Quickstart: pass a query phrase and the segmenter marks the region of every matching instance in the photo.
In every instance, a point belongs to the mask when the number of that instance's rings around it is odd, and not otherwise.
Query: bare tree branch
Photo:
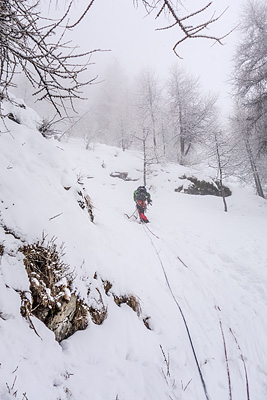
[[[156,13],[156,18],[159,18],[163,12],[170,16],[174,22],[164,27],[156,29],[159,31],[167,30],[176,27],[182,32],[182,38],[178,40],[175,44],[173,48],[174,53],[180,58],[181,58],[177,51],[177,47],[183,42],[187,39],[197,38],[208,39],[218,43],[222,45],[222,40],[231,33],[231,31],[220,37],[203,33],[201,35],[200,33],[208,28],[212,24],[218,21],[228,8],[228,7],[217,17],[215,17],[215,12],[211,17],[207,19],[202,23],[197,25],[185,25],[185,21],[187,21],[198,15],[206,12],[211,6],[213,2],[210,2],[204,7],[189,14],[185,16],[180,16],[180,10],[175,8],[175,6],[171,0],[159,0],[150,2],[146,1],[142,1],[145,6],[146,10],[149,9],[149,13],[156,8],[160,8],[157,14]],[[182,2],[175,2],[181,6]]]
[[[17,73],[23,72],[35,90],[34,96],[39,100],[47,99],[60,115],[62,107],[66,111],[69,104],[74,110],[73,99],[82,99],[82,87],[93,83],[97,77],[85,80],[80,79],[82,74],[91,64],[91,54],[103,50],[97,49],[79,53],[77,46],[73,46],[70,41],[64,41],[66,32],[72,27],[77,25],[85,15],[85,12],[75,24],[68,26],[68,20],[73,0],[71,0],[63,16],[55,20],[49,20],[41,15],[39,10],[40,0],[31,5],[27,0],[0,0],[0,89],[2,97],[8,96],[8,88],[15,86],[14,79]],[[93,1],[91,1],[86,11],[91,7]]]

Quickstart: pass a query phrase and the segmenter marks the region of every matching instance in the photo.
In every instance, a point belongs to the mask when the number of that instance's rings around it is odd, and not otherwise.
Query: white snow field
[[[1,121],[0,147],[0,209],[1,213],[0,243],[5,247],[0,263],[0,399],[57,400],[227,400],[263,400],[267,398],[267,290],[267,201],[253,194],[252,188],[241,187],[233,179],[227,182],[233,193],[227,200],[229,210],[225,214],[221,198],[212,196],[194,196],[174,191],[181,183],[180,177],[185,173],[203,177],[212,176],[213,171],[194,171],[175,164],[151,165],[147,186],[154,202],[146,214],[150,221],[147,225],[140,224],[133,216],[129,221],[124,213],[131,215],[135,209],[132,195],[137,186],[142,185],[142,162],[140,153],[92,143],[88,151],[82,140],[69,139],[66,143],[44,138],[37,130],[38,116],[29,108],[20,108],[6,104],[6,110],[19,114],[21,125],[7,119],[5,127]],[[32,316],[35,331],[20,313],[20,291],[29,291],[29,281],[23,262],[23,254],[17,250],[25,243],[34,243],[45,235],[48,239],[55,238],[59,247],[64,242],[65,254],[63,258],[75,275],[74,283],[76,292],[86,300],[88,288],[99,291],[107,308],[107,318],[100,326],[90,321],[87,328],[58,343],[50,330],[36,318]],[[127,304],[116,305],[111,294],[106,294],[103,288],[102,280],[112,283],[112,292],[118,295],[134,295],[139,301],[141,309],[138,316]],[[81,190],[78,178],[91,198],[94,206],[94,224],[90,220],[87,211],[80,208],[77,202],[77,190]],[[127,172],[131,180],[127,181],[109,176],[113,172]],[[143,322],[144,318],[150,329]]]

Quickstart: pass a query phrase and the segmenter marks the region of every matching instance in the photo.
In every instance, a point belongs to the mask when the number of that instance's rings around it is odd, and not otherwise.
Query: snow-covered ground
[[[8,119],[6,123],[10,131],[0,134],[0,209],[1,213],[0,242],[4,247],[0,268],[0,399],[57,400],[179,400],[224,400],[228,398],[262,400],[267,398],[267,350],[266,343],[267,321],[267,249],[267,202],[253,194],[251,188],[241,188],[233,181],[228,182],[233,193],[227,200],[229,212],[224,213],[222,199],[212,196],[192,196],[174,191],[181,183],[179,177],[191,170],[172,164],[151,166],[147,184],[154,202],[147,212],[150,224],[141,226],[134,217],[128,220],[124,213],[131,215],[135,209],[132,193],[142,182],[142,163],[139,153],[132,151],[123,152],[117,148],[93,143],[88,151],[81,140],[70,140],[65,143],[42,137],[35,127],[39,117],[29,109],[8,106],[12,112],[19,112],[20,125]],[[37,334],[20,314],[20,291],[29,291],[29,281],[23,262],[23,254],[17,250],[22,244],[35,242],[44,235],[49,239],[54,237],[59,246],[64,243],[65,252],[64,259],[74,273],[76,290],[85,299],[88,287],[101,289],[103,280],[112,283],[112,292],[118,296],[133,295],[139,300],[141,309],[139,315],[126,304],[116,306],[113,296],[102,291],[103,300],[108,311],[106,320],[100,326],[90,322],[86,330],[79,331],[59,344],[50,330],[36,318],[31,317]],[[81,209],[77,202],[77,191],[82,189],[78,181],[83,183],[83,187],[92,199],[95,219],[93,224],[86,211]],[[113,172],[127,172],[131,180],[127,181],[109,176]],[[209,171],[201,171],[199,176],[208,175]],[[143,319],[148,322],[150,329],[145,326]]]

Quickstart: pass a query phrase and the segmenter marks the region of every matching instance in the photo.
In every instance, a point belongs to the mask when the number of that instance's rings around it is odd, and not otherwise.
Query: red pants
[[[136,203],[137,208],[139,215],[141,221],[144,222],[149,222],[147,218],[144,214],[144,212],[146,208],[146,201],[144,200],[137,200]]]

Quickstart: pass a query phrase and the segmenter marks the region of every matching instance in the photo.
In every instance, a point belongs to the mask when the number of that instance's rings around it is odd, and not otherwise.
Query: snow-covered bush
[[[214,180],[213,182],[209,182],[204,180],[200,180],[193,176],[189,177],[184,175],[185,176],[183,176],[179,178],[185,180],[189,181],[189,185],[188,183],[184,185],[184,184],[175,189],[176,192],[181,192],[189,194],[198,195],[205,195],[222,196],[222,192],[221,189],[220,184],[218,181]],[[224,194],[225,197],[231,196],[231,191],[228,187],[224,186],[222,187]]]
[[[63,245],[58,250],[54,238],[45,243],[45,236],[41,241],[31,244],[25,245],[19,249],[24,255],[24,263],[30,282],[30,287],[31,297],[29,300],[28,296],[22,295],[22,301],[21,312],[24,317],[28,317],[31,313],[46,324],[55,334],[57,340],[60,341],[69,336],[78,330],[85,329],[88,323],[87,316],[87,307],[72,291],[73,274],[70,271],[69,266],[62,261],[63,253]]]
[[[52,120],[52,121],[47,120],[49,119],[44,118],[38,126],[38,130],[42,135],[43,137],[47,138],[56,137],[56,136],[59,132],[52,126],[56,123]]]
[[[36,310],[37,315],[41,312],[43,316],[43,311],[40,311],[40,306],[51,308],[57,307],[60,308],[63,300],[69,300],[70,296],[70,287],[72,279],[68,266],[61,261],[61,257],[63,254],[63,250],[62,245],[58,252],[54,237],[45,245],[45,237],[43,237],[41,241],[23,246],[20,250],[25,255],[24,264],[30,280],[31,289],[33,297],[33,308],[38,307]]]

